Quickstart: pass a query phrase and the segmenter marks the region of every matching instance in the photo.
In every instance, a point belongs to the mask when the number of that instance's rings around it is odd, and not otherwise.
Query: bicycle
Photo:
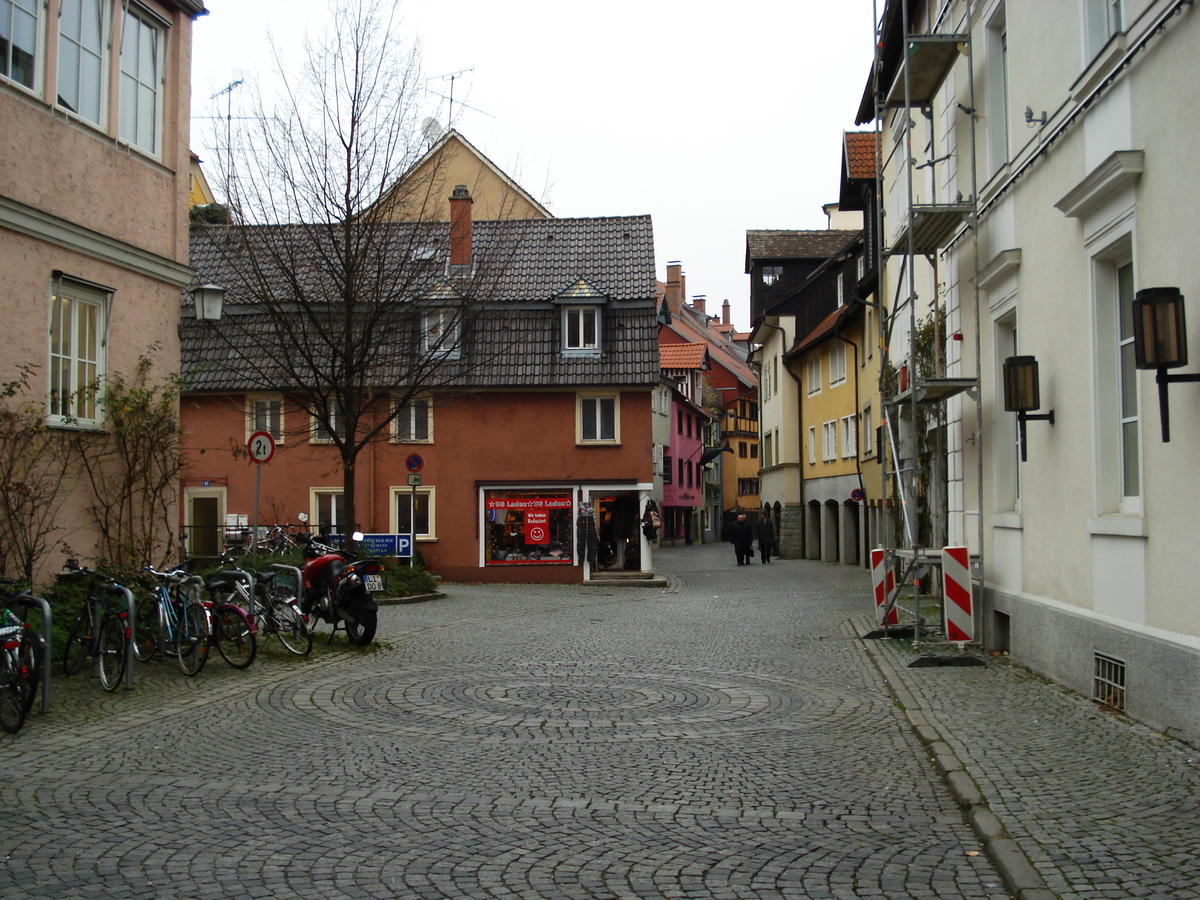
[[[41,635],[8,608],[0,610],[0,728],[9,733],[19,732],[34,704],[38,689],[46,675],[41,661],[45,642]],[[0,594],[11,603],[34,600],[29,590],[16,591],[0,588]]]
[[[207,613],[198,597],[188,587],[203,584],[203,580],[180,569],[160,572],[147,565],[147,571],[160,581],[152,593],[141,598],[137,604],[134,650],[135,656],[141,661],[149,661],[157,654],[174,657],[185,675],[192,676],[198,673],[206,662],[211,638]]]
[[[249,598],[249,590],[239,589],[240,578],[249,575],[238,568],[232,572],[222,573],[204,584],[211,599],[203,601],[210,623],[211,640],[224,660],[233,668],[245,669],[253,663],[257,652],[256,625],[244,608],[233,602],[236,597]],[[220,576],[226,575],[236,579],[232,582]]]
[[[64,675],[71,676],[81,671],[87,659],[91,658],[103,689],[108,692],[115,691],[126,672],[129,659],[133,654],[133,627],[128,609],[133,606],[131,592],[111,577],[69,561],[66,566],[68,570],[81,573],[93,580],[85,602],[70,630],[63,656]],[[118,610],[109,606],[108,596],[115,594],[124,595],[127,600],[127,610]]]
[[[256,552],[271,555],[282,555],[293,551],[297,552],[302,548],[303,544],[297,541],[288,530],[292,527],[290,523],[283,526],[277,525],[269,526],[263,535],[256,539],[247,537],[247,542],[242,544],[234,544],[226,549],[222,558],[226,560],[243,557]]]
[[[276,636],[285,649],[298,656],[308,655],[312,650],[313,636],[306,617],[301,611],[295,594],[277,581],[278,572],[251,572],[239,569],[252,578],[256,587],[252,597],[248,598],[251,615],[259,624],[260,634]]]

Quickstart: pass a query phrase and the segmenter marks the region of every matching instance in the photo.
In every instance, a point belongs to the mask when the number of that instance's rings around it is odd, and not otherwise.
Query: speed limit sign
[[[271,460],[275,452],[276,447],[275,442],[271,434],[265,431],[258,431],[251,435],[247,446],[250,458],[257,464],[264,464]]]

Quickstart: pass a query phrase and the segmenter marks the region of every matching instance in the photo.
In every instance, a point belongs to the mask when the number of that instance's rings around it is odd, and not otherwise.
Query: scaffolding
[[[931,577],[941,567],[942,551],[949,537],[951,425],[958,425],[958,500],[965,543],[967,524],[963,433],[968,403],[960,402],[952,421],[948,401],[960,396],[974,400],[976,447],[976,551],[971,557],[972,580],[978,582],[982,563],[982,460],[978,439],[982,429],[979,306],[975,275],[978,270],[975,90],[971,59],[972,0],[944,0],[935,16],[933,0],[887,0],[882,17],[875,8],[875,52],[872,85],[878,154],[875,213],[879,314],[885,329],[882,401],[886,439],[884,462],[885,504],[893,497],[900,521],[883,530],[885,571],[898,573],[878,619],[889,634],[893,618],[903,634],[910,628],[917,652],[939,633],[922,609],[940,596],[940,578]],[[948,151],[940,158],[934,102],[963,58],[968,102],[956,102],[960,86],[955,84],[954,111],[967,117],[967,145],[964,149],[952,121],[947,127]],[[956,319],[961,325],[969,312],[974,360],[972,373],[962,372],[964,360],[947,361],[949,338],[943,323]],[[953,243],[971,255],[969,266],[956,266],[957,285],[944,317],[938,263]],[[900,197],[898,231],[889,242],[884,231],[884,172],[890,159]],[[969,159],[969,184],[964,186],[961,167],[942,185],[938,165]],[[917,266],[925,265],[933,296],[919,296]],[[907,325],[907,347],[903,355],[894,352],[893,337]],[[893,301],[888,309],[885,274],[897,272]],[[894,147],[887,153],[888,117],[894,117]],[[917,147],[917,116],[928,124]],[[909,17],[923,10],[922,28]],[[965,342],[969,337],[961,328],[952,336]],[[928,170],[924,185],[918,185],[918,173]]]

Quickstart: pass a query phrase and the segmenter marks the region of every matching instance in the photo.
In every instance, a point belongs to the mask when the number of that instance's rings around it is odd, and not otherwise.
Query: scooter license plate
[[[380,592],[384,589],[383,582],[383,576],[378,574],[365,576],[365,584],[367,592]]]

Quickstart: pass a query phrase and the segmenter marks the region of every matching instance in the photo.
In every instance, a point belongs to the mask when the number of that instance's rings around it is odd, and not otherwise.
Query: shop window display
[[[557,565],[573,565],[572,499],[571,492],[565,489],[556,491],[504,490],[485,490],[484,495],[484,531],[487,542],[486,565],[518,565],[522,564]]]

